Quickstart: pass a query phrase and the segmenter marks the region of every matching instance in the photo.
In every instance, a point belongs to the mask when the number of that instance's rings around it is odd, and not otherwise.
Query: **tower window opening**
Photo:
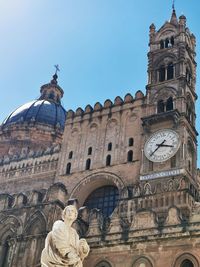
[[[92,147],[89,147],[88,150],[88,155],[91,155],[92,153]]]
[[[167,68],[167,80],[173,79],[174,77],[174,67],[172,63],[170,63]]]
[[[191,162],[192,161],[188,160],[188,168],[190,172],[191,170]]]
[[[106,166],[110,166],[111,164],[111,155],[107,155],[106,160]]]
[[[129,146],[133,146],[134,142],[134,139],[133,138],[129,138],[128,146],[129,144]]]
[[[68,159],[72,159],[73,155],[73,151],[70,151],[68,157]]]
[[[67,165],[66,169],[66,173],[68,176],[71,172],[71,164],[70,161]]]
[[[53,91],[51,91],[49,95],[49,99],[52,99],[52,101],[55,97],[55,95]]]
[[[172,36],[170,40],[171,41],[171,45],[174,46],[174,37]]]
[[[190,85],[191,83],[191,74],[189,70],[188,69],[187,67],[186,72],[186,80]]]
[[[88,170],[90,169],[91,165],[91,159],[89,157],[86,161],[86,164],[85,169]]]
[[[166,107],[166,111],[174,110],[173,109],[173,98],[171,97],[170,96],[167,100]]]
[[[160,42],[160,49],[164,49],[164,41],[162,39]]]
[[[181,263],[181,266],[179,267],[194,267],[194,265],[190,260],[186,259]]]
[[[110,143],[112,142],[108,143],[108,151],[111,151],[112,149],[112,143]]]
[[[168,37],[165,41],[165,48],[168,48],[169,46],[169,41]]]
[[[133,160],[133,151],[131,150],[129,150],[127,154],[127,160],[128,162],[132,162]]]
[[[165,80],[165,67],[163,66],[161,66],[159,70],[159,81],[161,82]]]
[[[159,100],[157,106],[157,113],[161,113],[165,111],[165,107],[164,102],[163,100]]]

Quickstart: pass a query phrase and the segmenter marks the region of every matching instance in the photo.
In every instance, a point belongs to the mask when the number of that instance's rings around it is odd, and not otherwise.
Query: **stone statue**
[[[63,221],[59,220],[54,223],[52,230],[47,236],[45,242],[45,247],[42,252],[41,257],[41,267],[83,267],[82,263],[84,258],[88,255],[90,249],[85,239],[80,239],[75,229],[71,227],[72,223],[77,219],[78,213],[76,207],[72,205],[67,205],[63,211],[62,216]]]

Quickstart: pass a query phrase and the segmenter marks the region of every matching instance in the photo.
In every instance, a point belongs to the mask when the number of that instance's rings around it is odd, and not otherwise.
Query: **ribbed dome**
[[[56,126],[60,127],[64,129],[65,120],[66,116],[66,112],[64,108],[58,103],[53,102],[55,101],[44,100],[46,99],[43,99],[39,100],[35,100],[25,104],[18,108],[7,117],[4,121],[2,125],[3,126],[7,126],[13,124],[27,122],[31,122],[40,123],[52,126]]]

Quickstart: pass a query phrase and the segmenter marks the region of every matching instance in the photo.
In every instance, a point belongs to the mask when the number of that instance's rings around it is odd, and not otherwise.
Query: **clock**
[[[179,149],[180,143],[180,139],[178,133],[170,129],[164,129],[156,132],[147,140],[144,147],[144,151],[145,155],[150,161],[155,162],[163,162],[174,156],[178,149]]]

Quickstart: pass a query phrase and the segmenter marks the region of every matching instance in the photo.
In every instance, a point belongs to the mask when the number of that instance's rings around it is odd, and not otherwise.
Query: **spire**
[[[171,24],[178,25],[178,22],[175,9],[175,0],[173,0],[172,7],[172,13],[170,21]]]
[[[59,104],[62,97],[64,93],[62,89],[58,84],[58,80],[57,82],[58,77],[57,72],[60,71],[59,67],[58,65],[54,65],[55,69],[56,69],[51,81],[50,82],[50,83],[42,85],[40,90],[41,94],[40,98],[38,99],[44,99],[52,102],[52,101],[57,103]]]
[[[55,69],[55,74],[53,75],[53,79],[51,80],[51,84],[57,84],[57,81],[58,77],[57,72],[60,71],[58,63],[57,65],[54,65],[54,66],[56,70]]]

